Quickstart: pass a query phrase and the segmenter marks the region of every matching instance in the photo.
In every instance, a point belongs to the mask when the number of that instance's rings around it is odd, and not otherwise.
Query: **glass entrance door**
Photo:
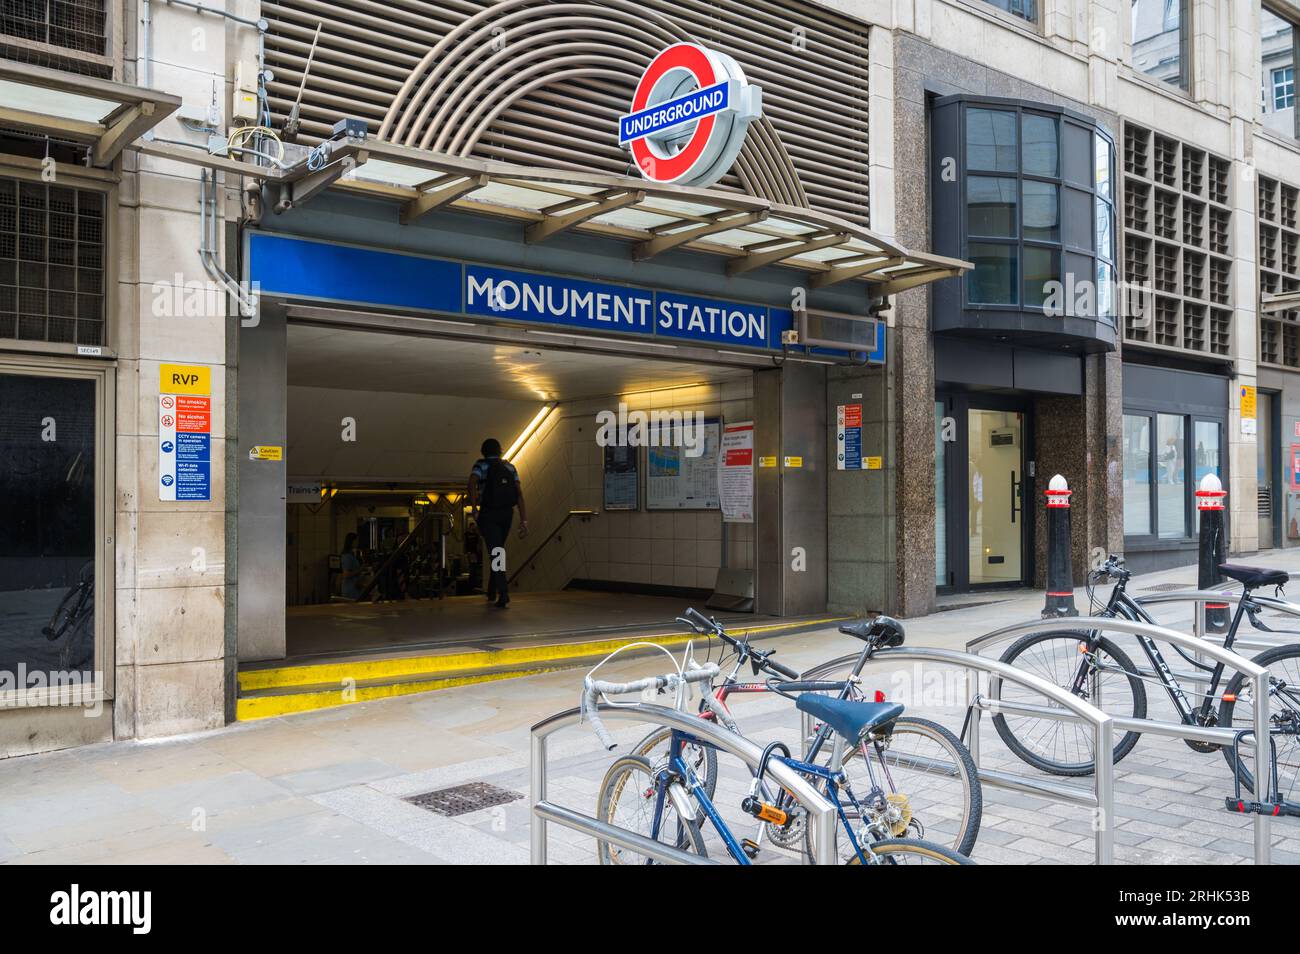
[[[943,592],[959,592],[982,586],[1021,586],[1033,577],[1033,508],[1025,503],[1034,500],[1032,420],[1022,399],[1004,395],[941,392],[936,397],[936,587]]]
[[[968,454],[967,492],[968,502],[968,585],[1019,583],[1023,576],[1023,516],[1024,434],[1022,414],[1018,412],[970,408],[968,413],[967,430]]]

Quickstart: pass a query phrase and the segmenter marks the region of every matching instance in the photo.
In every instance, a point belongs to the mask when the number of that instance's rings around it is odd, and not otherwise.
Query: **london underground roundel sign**
[[[629,147],[640,174],[649,181],[703,187],[715,183],[727,172],[741,149],[749,123],[761,116],[761,89],[748,83],[740,66],[730,56],[690,43],[675,43],[653,58],[636,87],[630,113],[619,117],[619,142]]]

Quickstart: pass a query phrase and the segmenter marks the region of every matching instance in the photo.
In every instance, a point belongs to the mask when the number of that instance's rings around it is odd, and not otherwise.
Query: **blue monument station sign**
[[[794,326],[790,310],[679,293],[365,248],[253,231],[248,235],[248,275],[260,294],[370,306],[386,306],[523,323],[562,326],[582,331],[673,339],[723,347],[773,351],[783,350],[781,334]],[[875,350],[867,358],[875,363],[884,361],[884,326],[880,323]],[[816,353],[834,355],[838,352],[815,348]]]

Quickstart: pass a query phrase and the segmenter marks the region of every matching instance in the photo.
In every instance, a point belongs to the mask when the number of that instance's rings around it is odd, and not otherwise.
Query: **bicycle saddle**
[[[869,620],[863,620],[840,627],[839,632],[873,643],[879,648],[896,647],[904,642],[905,632],[901,623],[890,617],[881,615]]]
[[[1286,571],[1235,564],[1222,564],[1217,568],[1225,577],[1238,581],[1247,589],[1265,586],[1279,586],[1285,584],[1289,579],[1289,575]]]
[[[796,699],[797,708],[830,727],[852,745],[858,744],[870,729],[897,719],[905,710],[901,703],[848,701],[811,693],[804,693]]]

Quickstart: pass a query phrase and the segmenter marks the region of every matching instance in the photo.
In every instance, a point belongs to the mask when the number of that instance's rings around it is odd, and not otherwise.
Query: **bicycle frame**
[[[1207,725],[1212,712],[1214,699],[1225,669],[1224,663],[1219,663],[1212,667],[1199,663],[1180,652],[1183,657],[1194,666],[1212,674],[1202,702],[1194,706],[1154,640],[1146,635],[1135,635],[1138,642],[1179,715],[1180,721],[1188,725]],[[1132,621],[1158,625],[1157,621],[1126,593],[1127,579],[1119,579],[1115,585],[1105,608],[1099,615],[1125,618]],[[1238,605],[1223,643],[1225,649],[1231,649],[1241,620],[1252,604],[1246,591]],[[1087,662],[1082,660],[1072,688],[1076,692],[1081,691],[1087,674]],[[1088,639],[1090,651],[1095,651],[1098,634],[1093,632]]]
[[[675,778],[680,778],[721,839],[732,858],[740,865],[752,865],[752,861],[721,816],[695,771],[681,756],[682,747],[688,742],[698,745],[709,744],[681,730],[673,729],[670,741],[670,756],[668,766],[656,777],[656,799],[651,838],[658,840],[663,816],[664,804]],[[842,772],[797,759],[779,756],[774,756],[797,772],[824,780],[828,797],[835,807],[838,819],[848,835],[856,856],[861,864],[867,864],[868,860],[845,812],[839,794],[842,786],[855,809],[862,815],[861,807],[854,796]]]

